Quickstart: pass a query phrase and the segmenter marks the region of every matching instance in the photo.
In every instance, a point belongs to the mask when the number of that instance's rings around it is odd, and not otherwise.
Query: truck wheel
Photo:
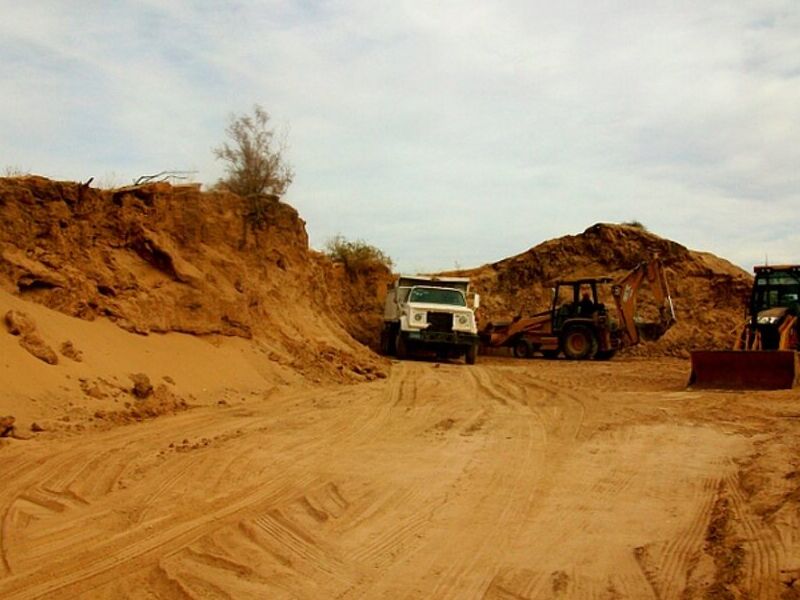
[[[470,365],[474,365],[476,361],[478,348],[478,344],[472,344],[466,349],[465,360],[466,364]]]
[[[568,359],[575,360],[585,360],[593,358],[596,354],[598,349],[598,342],[595,335],[588,327],[581,325],[575,325],[566,330],[562,338],[562,347],[565,355]]]
[[[382,355],[387,356],[392,355],[392,340],[391,335],[389,331],[385,329],[381,331],[380,338],[380,351]]]
[[[395,353],[398,359],[405,359],[408,355],[407,343],[405,338],[402,333],[403,332],[398,332],[395,341]]]
[[[530,345],[525,339],[521,338],[514,342],[513,347],[513,353],[516,358],[531,358],[532,350]]]

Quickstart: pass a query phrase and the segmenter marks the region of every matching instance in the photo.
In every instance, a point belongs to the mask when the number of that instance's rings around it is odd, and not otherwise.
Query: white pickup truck
[[[474,310],[478,308],[480,299],[478,294],[474,295],[472,307],[468,306],[469,279],[460,277],[412,276],[402,275],[389,288],[386,298],[383,325],[381,333],[381,349],[384,354],[404,358],[414,350],[432,350],[439,358],[456,358],[464,355],[467,364],[475,364],[479,340]]]

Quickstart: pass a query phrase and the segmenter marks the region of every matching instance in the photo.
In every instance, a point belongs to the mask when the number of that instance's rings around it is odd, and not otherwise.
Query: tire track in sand
[[[53,557],[50,569],[52,577],[46,585],[37,580],[36,573],[41,569],[34,569],[0,581],[0,595],[51,594],[60,590],[92,588],[114,579],[114,572],[133,564],[135,568],[154,563],[157,555],[179,545],[181,541],[200,538],[219,527],[219,520],[231,519],[234,512],[250,512],[272,494],[281,494],[281,490],[269,492],[271,488],[286,486],[287,490],[294,485],[303,485],[308,476],[302,475],[292,482],[280,477],[271,481],[265,493],[254,492],[249,503],[223,507],[200,518],[164,520],[169,513],[165,512],[158,524],[134,519],[134,525],[120,533],[100,541],[94,551],[76,552],[82,567],[65,574],[66,561]],[[356,418],[334,411],[326,412],[327,419],[316,419],[309,422],[308,438],[301,440],[289,436],[269,437],[271,447],[277,444],[294,446],[290,453],[274,448],[291,463],[292,452],[304,458],[290,470],[302,471],[302,464],[314,464],[315,453],[330,454],[333,460],[337,449],[358,444],[372,436],[373,427],[382,415],[388,414],[386,403],[374,402],[374,392],[360,396]],[[173,455],[182,462],[179,467],[159,470],[156,489],[151,484],[143,487],[149,493],[140,497],[134,488],[126,489],[126,505],[143,508],[155,502],[169,490],[196,471],[195,464],[203,464],[185,455]],[[126,431],[134,440],[117,433],[112,437],[136,450],[138,440],[141,445],[153,447],[150,440],[159,440],[163,429],[174,432],[179,419],[144,424],[142,429]],[[288,398],[280,404],[289,410],[277,413],[284,416],[292,414],[299,418],[304,414],[319,416],[320,410],[306,400],[318,397],[307,393]],[[218,431],[217,413],[213,408],[194,418],[192,432],[201,434],[208,430]],[[274,417],[259,417],[256,412],[249,424],[250,435],[257,435],[264,423],[273,423]],[[71,479],[59,473],[59,484],[67,485]],[[280,471],[280,465],[271,465],[270,472]],[[295,409],[295,403],[306,401],[303,407]],[[281,432],[279,423],[270,428]],[[221,499],[211,503],[217,505],[226,501]],[[77,468],[83,470],[88,460]],[[157,535],[151,530],[155,527],[159,528]],[[260,449],[251,442],[249,447]],[[342,394],[342,389],[337,389],[336,394]]]
[[[484,425],[481,446],[470,449],[471,457],[451,491],[443,499],[443,504],[431,515],[430,522],[422,533],[422,541],[395,558],[379,582],[365,596],[376,597],[399,594],[395,587],[396,583],[416,581],[420,587],[430,589],[428,597],[445,598],[480,597],[498,568],[496,550],[514,530],[519,511],[524,509],[525,503],[521,498],[527,498],[531,492],[525,481],[531,474],[532,450],[541,437],[536,434],[530,418],[519,418],[519,409],[510,410],[506,391],[499,389],[494,380],[481,369],[469,369],[458,374],[460,395],[469,400],[465,408],[472,411],[481,409],[491,416]],[[472,517],[470,530],[461,530],[450,523],[466,510]],[[487,468],[494,459],[494,452],[503,449],[503,469]],[[469,444],[459,436],[450,440]],[[362,597],[364,590],[353,596]]]
[[[717,477],[707,477],[703,483],[698,508],[687,527],[667,542],[658,542],[634,548],[634,556],[641,570],[653,590],[654,597],[658,600],[679,599],[683,597],[692,572],[696,566],[703,548],[706,531],[721,479]]]
[[[760,525],[752,518],[738,480],[738,474],[732,473],[726,477],[724,482],[728,497],[731,501],[733,516],[736,524],[741,528],[744,538],[741,542],[742,546],[745,550],[745,561],[746,567],[743,574],[745,581],[745,587],[756,598],[766,598],[776,596],[776,586],[774,582],[780,581],[780,572],[781,558],[777,552],[781,542],[773,530]]]
[[[407,361],[401,361],[393,365],[390,377],[389,386],[389,403],[392,408],[409,408],[414,406],[417,395],[416,382],[416,377],[411,376],[413,369]]]
[[[15,458],[20,462],[8,472],[4,484],[0,489],[0,512],[2,519],[0,526],[0,556],[2,560],[1,564],[5,574],[10,574],[16,571],[15,561],[12,557],[15,541],[22,535],[17,526],[19,522],[19,514],[13,507],[21,496],[32,491],[35,496],[41,490],[43,485],[51,487],[53,483],[51,478],[53,473],[62,473],[69,470],[70,466],[74,466],[76,456],[84,455],[85,451],[81,450],[76,453],[72,452],[65,455],[56,455],[52,457],[36,456],[27,461],[23,455]]]
[[[277,489],[259,486],[247,493],[237,495],[236,499],[221,499],[187,518],[162,522],[159,527],[141,526],[112,536],[102,544],[24,573],[0,580],[0,596],[7,600],[27,598],[51,597],[63,593],[68,598],[114,580],[117,576],[116,570],[124,566],[127,570],[136,569],[156,562],[160,558],[186,546],[206,534],[209,530],[243,518],[244,514],[265,505],[271,506],[290,500],[298,486],[307,487],[314,483],[316,477],[309,475],[292,481],[283,482]]]

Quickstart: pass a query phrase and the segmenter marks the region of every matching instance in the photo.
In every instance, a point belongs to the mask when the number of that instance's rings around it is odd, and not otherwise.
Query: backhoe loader
[[[689,386],[696,387],[731,389],[784,389],[791,388],[800,383],[800,369],[797,352],[800,346],[800,265],[783,265],[779,266],[755,266],[754,271],[754,283],[746,310],[745,322],[739,330],[732,350],[715,351],[703,350],[691,352],[691,372]]]
[[[519,317],[512,321],[489,323],[480,333],[482,344],[486,347],[511,347],[516,357],[527,358],[538,352],[547,358],[555,358],[562,354],[571,360],[610,359],[621,348],[638,344],[642,339],[653,340],[660,338],[675,322],[675,313],[661,260],[656,258],[640,264],[622,278],[615,280],[609,277],[598,277],[556,281],[550,309],[526,318]],[[645,281],[650,284],[658,309],[658,321],[647,323],[639,321],[636,316],[638,292]],[[609,288],[616,310],[610,312],[600,300],[600,290]]]

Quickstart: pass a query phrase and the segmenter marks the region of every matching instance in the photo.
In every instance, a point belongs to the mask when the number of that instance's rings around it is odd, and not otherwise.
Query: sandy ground
[[[623,359],[601,363],[485,358],[475,367],[419,361],[395,362],[388,379],[352,386],[278,386],[257,396],[229,394],[228,403],[195,407],[174,414],[110,428],[46,431],[29,440],[6,439],[0,450],[0,597],[5,598],[691,598],[794,598],[800,594],[800,394],[796,391],[752,393],[686,391],[688,363],[675,359]]]

